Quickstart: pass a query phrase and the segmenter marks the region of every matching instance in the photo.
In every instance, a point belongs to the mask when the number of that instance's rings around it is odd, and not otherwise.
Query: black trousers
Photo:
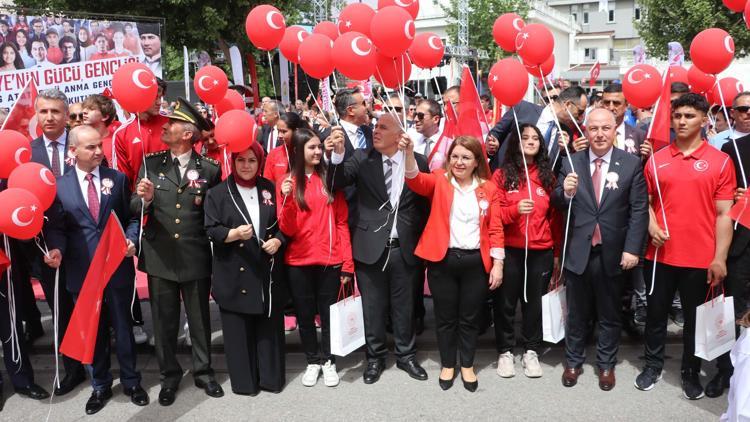
[[[552,275],[553,263],[553,250],[529,250],[527,263],[526,294],[528,302],[524,301],[524,266],[525,250],[505,247],[506,254],[504,266],[503,281],[500,287],[491,293],[493,302],[493,314],[496,345],[498,353],[512,352],[516,345],[514,321],[518,302],[521,301],[522,319],[522,344],[524,351],[529,350],[537,352],[542,344],[542,314],[541,297],[545,294]]]
[[[283,312],[273,310],[270,318],[266,315],[255,315],[233,312],[220,307],[220,314],[222,322],[225,352],[232,391],[239,394],[256,394],[262,389],[279,393],[283,388],[285,383],[285,342],[283,324]]]
[[[740,255],[728,258],[727,263],[727,276],[724,281],[725,295],[733,297],[735,312],[735,318],[740,319],[750,308],[750,247],[747,247]],[[733,367],[731,361],[729,352],[717,357],[717,366],[721,372],[729,374],[733,373]],[[736,336],[739,337],[739,326],[736,326]]]
[[[386,328],[386,321],[390,311],[395,347],[395,355],[399,361],[406,361],[416,355],[416,340],[414,317],[415,284],[421,279],[418,267],[406,263],[403,258],[400,247],[390,249],[386,248],[378,261],[370,265],[358,262],[356,266],[357,283],[362,299],[365,334],[367,349],[366,353],[368,361],[384,360],[388,354]],[[385,271],[382,270],[387,258],[388,261]]]
[[[193,378],[206,382],[214,380],[214,372],[211,366],[210,346],[211,332],[210,326],[209,303],[210,279],[204,279],[180,282],[148,275],[149,291],[154,329],[155,349],[160,371],[160,381],[162,388],[178,388],[183,372],[177,358],[177,341],[180,324],[181,297],[185,306],[192,346]]]
[[[586,339],[589,331],[592,314],[596,312],[598,332],[596,361],[599,369],[611,369],[616,365],[622,324],[621,298],[624,281],[624,275],[612,277],[606,275],[603,266],[600,247],[592,249],[586,269],[582,275],[578,275],[566,270],[566,295],[568,310],[566,325],[565,353],[566,363],[569,368],[579,368],[585,361]]]
[[[330,342],[330,306],[336,302],[340,284],[341,267],[305,266],[288,266],[289,286],[297,318],[300,337],[308,364],[322,364],[329,360],[335,362],[335,358],[331,355]],[[319,345],[314,320],[316,313],[320,315],[321,325],[321,340]]]
[[[2,344],[4,363],[12,384],[16,389],[28,387],[34,382],[34,373],[29,359],[27,346],[23,338],[23,332],[21,319],[17,317],[15,323],[15,329],[19,337],[18,348],[20,349],[20,353],[16,350],[11,341],[9,341],[10,335],[11,319],[8,306],[7,281],[5,272],[0,273],[0,338]],[[18,287],[23,281],[14,279],[13,284],[16,295],[18,291]],[[16,296],[15,304],[17,309],[20,310],[21,302],[20,297]],[[2,379],[0,376],[0,389],[2,386]]]
[[[667,331],[668,316],[676,290],[679,291],[684,316],[682,369],[688,369],[701,370],[701,359],[695,356],[695,342],[696,308],[704,302],[708,289],[706,269],[701,269],[673,266],[660,263],[656,263],[656,278],[653,293],[647,297],[647,318],[645,330],[645,351],[646,365],[660,371],[664,368],[664,359],[665,343]],[[654,262],[646,260],[645,268],[647,292],[650,291],[652,282],[651,278]]]
[[[424,284],[426,277],[426,269],[424,264],[421,260],[416,266],[416,270],[417,276],[414,288],[415,289],[414,302],[414,317],[424,319],[426,312],[424,301]]]
[[[457,352],[459,354],[461,367],[473,367],[479,327],[479,318],[488,293],[488,279],[479,250],[467,250],[449,249],[444,259],[436,263],[428,263],[428,282],[433,298],[437,337],[442,367],[453,369],[456,365]]]

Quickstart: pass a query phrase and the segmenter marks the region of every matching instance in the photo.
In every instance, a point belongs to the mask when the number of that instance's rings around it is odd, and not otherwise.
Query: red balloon
[[[271,50],[277,47],[281,41],[284,35],[286,26],[284,17],[277,8],[267,4],[254,7],[247,16],[245,24],[246,32],[251,43],[261,50]]]
[[[222,100],[216,104],[215,108],[216,112],[219,117],[225,113],[231,110],[245,110],[245,102],[243,96],[238,92],[232,89],[229,89]]]
[[[651,65],[643,64],[638,64],[629,69],[624,76],[622,85],[623,89],[623,93],[628,102],[640,108],[649,108],[656,102],[660,95],[662,86],[661,76],[658,70]]]
[[[300,26],[294,25],[287,28],[283,37],[279,45],[279,49],[286,59],[293,63],[298,64],[299,47],[306,37],[310,35],[305,29]]]
[[[388,88],[396,88],[403,84],[410,79],[412,68],[412,64],[406,53],[394,58],[383,55],[378,52],[377,59],[376,70],[374,74],[375,79]]]
[[[340,34],[337,25],[332,22],[328,21],[322,21],[314,27],[312,32],[328,36],[331,40],[335,41]]]
[[[372,20],[370,29],[371,39],[378,48],[379,52],[384,55],[390,57],[395,57],[405,52],[409,47],[414,39],[416,31],[414,21],[410,14],[403,8],[396,6],[389,6],[378,10]]]
[[[208,65],[198,70],[195,75],[193,82],[195,90],[199,98],[208,104],[216,104],[222,100],[227,92],[228,84],[228,80],[224,71],[216,66],[212,65]]]
[[[33,162],[29,162],[16,167],[12,172],[8,178],[8,188],[17,188],[24,189],[32,193],[39,201],[43,210],[48,209],[52,204],[55,198],[56,192],[56,180],[51,170],[41,164]]]
[[[113,76],[112,85],[112,89],[114,97],[122,108],[132,113],[143,112],[149,109],[155,102],[158,92],[158,87],[155,76],[149,67],[140,63],[132,62],[119,67]]]
[[[419,0],[378,0],[378,11],[386,7],[393,6],[399,7],[404,9],[411,15],[413,19],[417,18],[419,10]]]
[[[525,25],[525,23],[521,17],[514,13],[505,13],[496,19],[493,25],[493,37],[496,43],[504,50],[511,53],[516,52],[516,37],[519,32]]]
[[[215,135],[216,139],[219,144],[226,145],[229,152],[241,152],[249,148],[255,140],[256,133],[255,128],[255,122],[252,116],[243,110],[229,110],[220,117],[216,122]]]
[[[338,24],[339,33],[342,34],[353,31],[361,33],[369,37],[371,21],[375,14],[375,10],[368,5],[363,3],[352,3],[343,8],[339,15]]]
[[[524,63],[531,65],[536,65],[544,63],[553,52],[554,44],[554,38],[551,32],[545,25],[535,23],[524,26],[518,33],[515,40],[515,46],[518,53]]]
[[[734,12],[742,12],[745,8],[747,1],[748,0],[723,0],[723,4],[729,9]]]
[[[330,75],[334,71],[334,66],[332,56],[333,41],[325,35],[319,34],[312,34],[304,40],[300,46],[298,55],[299,63],[304,71],[309,75],[317,79],[322,79]]]
[[[713,87],[716,82],[716,77],[708,74],[704,72],[695,66],[691,66],[687,72],[688,77],[688,81],[692,91],[698,93],[705,93],[709,91]]]
[[[750,29],[750,1],[748,1],[745,6],[743,14],[744,20],[747,28]]]
[[[44,210],[36,196],[27,190],[19,188],[8,188],[0,193],[0,232],[5,234],[10,237],[24,240],[31,239],[41,231],[44,220]]]
[[[336,68],[346,77],[353,80],[366,80],[372,75],[375,69],[377,58],[377,54],[371,41],[364,35],[358,32],[347,32],[339,37],[334,43],[334,49],[337,53],[333,55],[333,61]]]
[[[509,106],[513,106],[520,102],[527,92],[529,80],[527,71],[525,66],[515,58],[505,58],[495,63],[490,70],[488,77],[488,85],[495,98],[502,104]]]
[[[430,69],[435,67],[440,63],[444,56],[445,47],[439,37],[436,34],[429,32],[417,34],[412,44],[408,50],[408,53],[414,64],[423,69]]]
[[[20,165],[27,163],[31,160],[31,151],[30,142],[27,137],[16,131],[12,130],[0,130],[0,179],[7,179],[14,169]]]
[[[538,78],[542,78],[542,75],[547,76],[553,71],[555,63],[555,58],[553,53],[543,64],[539,65],[524,65],[528,73],[533,76]],[[539,71],[541,67],[541,72]]]
[[[743,84],[737,79],[733,77],[727,77],[719,80],[712,91],[713,99],[713,104],[720,104],[726,106],[731,106],[735,98],[739,93],[744,91]]]
[[[718,74],[727,68],[734,58],[735,48],[733,38],[724,30],[717,28],[709,28],[698,33],[691,42],[690,53],[693,64],[705,73],[714,74]]]
[[[671,83],[678,82],[682,82],[688,85],[690,84],[688,74],[688,70],[681,66],[670,66],[669,69],[670,74],[669,75],[670,79],[669,79]]]

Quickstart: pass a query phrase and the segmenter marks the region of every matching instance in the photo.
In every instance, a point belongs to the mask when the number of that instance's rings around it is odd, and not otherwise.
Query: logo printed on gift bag
[[[348,335],[353,335],[357,333],[358,332],[357,321],[357,314],[354,312],[348,312],[346,317],[347,325],[348,325],[347,330],[346,329]]]
[[[724,324],[724,318],[723,314],[719,314],[715,320],[715,324],[716,332],[715,338],[719,339],[727,335],[727,331],[723,328]]]

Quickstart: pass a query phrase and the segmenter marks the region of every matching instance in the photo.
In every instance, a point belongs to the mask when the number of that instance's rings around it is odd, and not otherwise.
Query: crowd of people
[[[380,110],[356,88],[338,89],[333,99],[336,112],[322,113],[314,101],[285,105],[264,97],[254,143],[244,151],[229,154],[214,138],[210,108],[180,99],[164,110],[162,81],[153,107],[135,116],[137,123],[118,125],[113,100],[97,94],[69,107],[64,94],[54,89],[40,92],[34,107],[44,134],[32,142],[32,160],[48,167],[58,178],[57,197],[44,228],[48,254],[19,240],[11,243],[13,282],[19,284],[17,332],[23,333],[18,363],[5,342],[5,363],[16,392],[38,400],[49,394],[35,383],[26,345],[41,329],[28,278],[38,276],[50,305],[56,306],[63,334],[108,214],[114,211],[127,235],[128,254],[106,289],[94,360],[89,370],[93,392],[85,407],[89,415],[101,410],[112,395],[110,326],[113,332],[124,392],[137,406],[150,403],[135,362],[136,337],[144,336],[139,300],[131,313],[135,265],[147,274],[155,350],[160,370],[160,405],[173,404],[184,373],[176,357],[182,301],[187,315],[194,384],[214,398],[224,394],[212,371],[209,301],[212,296],[220,311],[231,388],[234,394],[255,395],[262,391],[280,392],[285,386],[285,325],[297,325],[307,365],[300,382],[306,386],[340,384],[332,348],[329,307],[356,285],[361,295],[366,342],[363,383],[376,384],[386,367],[388,332],[392,333],[396,367],[420,382],[430,377],[417,358],[417,337],[424,329],[425,277],[433,303],[440,362],[439,387],[449,390],[460,372],[463,388],[474,393],[479,385],[474,363],[478,335],[493,324],[499,377],[515,377],[517,359],[529,379],[544,376],[539,356],[543,345],[542,296],[561,283],[566,284],[567,308],[563,386],[574,387],[582,374],[587,342],[596,331],[596,375],[602,391],[615,388],[617,355],[623,329],[644,339],[646,360],[642,371],[633,381],[637,390],[650,391],[662,376],[668,319],[682,324],[681,385],[685,398],[718,397],[739,382],[728,353],[717,359],[717,371],[704,387],[700,379],[701,359],[695,356],[696,307],[719,288],[733,298],[738,325],[748,326],[750,230],[731,221],[728,211],[745,193],[742,169],[750,164],[750,91],[738,94],[722,123],[704,97],[672,84],[672,143],[656,151],[647,134],[650,112],[630,107],[617,82],[590,98],[581,86],[551,87],[539,104],[524,101],[501,117],[484,141],[471,136],[445,136],[460,112],[459,87],[449,87],[441,99],[421,98],[408,102],[397,95],[379,98]],[[63,356],[65,375],[54,394],[65,395],[87,379],[81,363]],[[0,303],[0,337],[9,336],[7,304]],[[55,269],[61,269],[59,301],[53,301]],[[516,310],[521,306],[521,336],[515,336]]]

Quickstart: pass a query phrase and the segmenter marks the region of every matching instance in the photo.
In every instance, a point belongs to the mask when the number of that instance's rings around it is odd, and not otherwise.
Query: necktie
[[[94,175],[90,173],[86,175],[86,179],[88,182],[88,189],[87,193],[88,201],[88,207],[91,214],[95,222],[98,222],[98,218],[100,209],[99,196],[93,180]]]
[[[550,122],[546,131],[544,137],[548,151],[549,151],[551,147],[550,145],[551,139],[551,135],[554,128],[554,122]]]
[[[424,156],[428,158],[431,151],[433,142],[431,138],[427,138],[426,140],[425,138],[425,143]]]
[[[594,159],[595,165],[595,169],[592,176],[592,180],[594,188],[596,201],[598,206],[600,201],[601,191],[600,187],[601,183],[601,167],[604,160],[600,158]],[[600,245],[602,240],[600,229],[597,222],[591,240],[592,246]]]
[[[360,128],[358,128],[356,133],[357,135],[357,149],[365,149],[367,146],[366,139],[363,130]]]
[[[173,160],[173,164],[178,183],[181,182],[182,179],[182,175],[180,169],[180,163],[178,158],[174,158]]]
[[[60,164],[60,159],[58,146],[59,142],[55,141],[51,141],[50,145],[52,149],[51,170],[54,176],[58,177],[62,175]]]
[[[386,167],[384,174],[386,191],[387,192],[389,201],[390,201],[392,185],[392,168],[393,162],[389,159],[385,159],[384,163]]]

